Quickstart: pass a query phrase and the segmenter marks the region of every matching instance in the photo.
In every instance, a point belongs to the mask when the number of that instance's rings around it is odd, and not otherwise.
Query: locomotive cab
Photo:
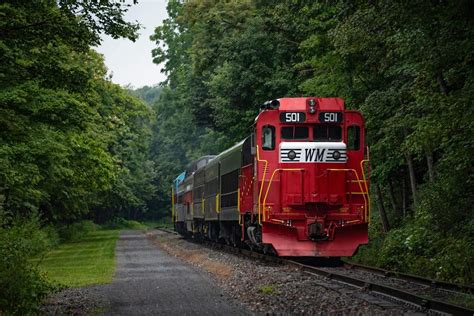
[[[361,244],[366,244],[368,240],[367,228],[369,212],[368,182],[365,175],[365,170],[367,161],[364,156],[364,121],[359,111],[345,110],[343,100],[338,98],[285,98],[265,103],[255,123],[255,177],[259,180],[253,192],[258,222],[262,229],[262,242],[272,246],[279,256],[352,256]]]

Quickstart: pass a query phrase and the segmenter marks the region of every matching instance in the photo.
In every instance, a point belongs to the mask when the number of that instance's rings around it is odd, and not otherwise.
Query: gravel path
[[[64,314],[83,315],[94,314],[117,315],[240,315],[249,314],[243,306],[235,303],[217,287],[207,273],[169,255],[152,244],[145,234],[139,231],[122,231],[116,249],[117,268],[113,282],[108,285],[69,289],[53,296],[50,300],[50,304],[43,309],[44,314]]]

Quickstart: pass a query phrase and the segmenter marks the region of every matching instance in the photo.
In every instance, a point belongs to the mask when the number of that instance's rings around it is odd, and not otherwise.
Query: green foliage
[[[103,57],[89,49],[89,45],[98,44],[101,32],[116,37],[136,38],[137,25],[123,21],[123,14],[128,8],[122,3],[92,3],[76,1],[58,1],[60,2],[6,3],[0,5],[0,35],[0,49],[2,57],[0,87],[0,192],[4,197],[4,207],[13,213],[26,215],[37,210],[48,220],[54,223],[70,223],[91,214],[96,221],[103,222],[117,212],[124,216],[135,217],[142,216],[148,209],[147,202],[154,194],[153,180],[155,176],[153,163],[148,159],[148,149],[150,137],[151,111],[145,104],[120,87],[107,81]],[[80,19],[75,15],[82,11]]]
[[[416,219],[405,227],[393,230],[389,233],[384,241],[377,257],[377,265],[385,267],[396,271],[407,272],[452,282],[470,284],[474,281],[474,271],[470,264],[474,258],[473,244],[471,239],[467,236],[455,237],[446,237],[439,233],[425,227],[427,220],[421,217]]]
[[[35,262],[27,260],[34,256],[40,256],[48,247],[59,244],[59,240],[80,240],[93,229],[92,222],[78,222],[85,218],[103,222],[117,214],[138,218],[148,210],[148,202],[154,195],[154,164],[147,158],[151,135],[150,128],[152,117],[150,108],[124,89],[108,81],[102,56],[91,50],[90,46],[99,44],[101,35],[107,34],[115,38],[124,37],[133,40],[137,37],[138,24],[124,21],[123,15],[129,6],[121,2],[69,1],[2,1],[0,7],[0,212],[10,214],[12,218],[0,223],[0,313],[31,314],[50,288],[43,275],[36,269]],[[109,258],[109,279],[113,270],[113,248]],[[44,229],[39,229],[39,216],[47,225]]]
[[[82,239],[89,234],[94,231],[98,229],[98,226],[91,221],[85,221],[85,220],[66,225],[64,225],[58,228],[58,232],[59,236],[63,242],[77,241]]]
[[[136,96],[143,100],[147,104],[151,106],[153,104],[158,100],[161,92],[163,88],[162,87],[157,85],[158,86],[145,86],[134,90],[130,90],[131,93]]]
[[[0,289],[0,311],[7,314],[20,315],[29,314],[37,312],[42,299],[55,288],[47,280],[44,275],[40,272],[35,264],[28,260],[33,256],[37,256],[43,253],[51,247],[57,240],[51,240],[51,233],[50,229],[44,230],[40,229],[39,221],[37,216],[33,216],[29,219],[20,219],[9,220],[5,214],[0,214]]]
[[[119,217],[116,217],[104,223],[103,227],[109,229],[144,229],[148,226],[137,221],[131,220],[127,220],[123,218]]]

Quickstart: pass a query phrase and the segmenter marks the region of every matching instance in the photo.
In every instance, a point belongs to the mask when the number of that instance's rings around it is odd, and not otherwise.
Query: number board
[[[320,112],[319,115],[319,121],[322,123],[341,123],[343,120],[343,116],[342,112]]]
[[[285,123],[302,123],[306,121],[306,114],[303,112],[284,112],[280,113],[280,122]]]

